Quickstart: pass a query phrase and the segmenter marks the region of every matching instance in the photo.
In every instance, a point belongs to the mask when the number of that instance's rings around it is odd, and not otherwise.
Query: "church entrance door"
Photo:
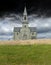
[[[24,41],[25,40],[27,39],[27,35],[25,33],[23,36]]]

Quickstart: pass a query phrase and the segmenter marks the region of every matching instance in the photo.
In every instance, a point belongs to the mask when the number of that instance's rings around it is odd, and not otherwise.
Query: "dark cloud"
[[[24,9],[24,8],[26,4],[28,14],[28,18],[29,26],[33,27],[32,26],[34,27],[35,25],[37,28],[37,38],[51,38],[51,1],[49,0],[0,0],[0,40],[8,40],[13,39],[13,29],[14,27],[18,27],[21,26],[22,20],[22,18],[23,14],[22,16]]]
[[[0,0],[0,16],[5,15],[5,14],[9,15],[9,13],[22,13],[24,9],[25,6],[26,5],[28,13],[28,14],[32,14],[32,13],[40,15],[38,16],[44,15],[49,17],[50,15],[51,17],[51,1],[49,0]],[[25,4],[25,3],[26,3],[27,4]]]
[[[42,33],[51,32],[51,28],[49,27],[50,28],[46,27],[40,27],[42,28],[37,29],[37,33]]]
[[[51,16],[50,18],[46,18],[36,17],[38,15],[36,15],[32,14],[34,15],[29,15],[28,18],[29,26],[32,27],[37,27],[37,38],[51,38]],[[15,18],[15,14],[12,18],[12,16],[8,17],[5,17],[2,21],[0,18],[0,40],[12,40],[13,38],[13,31],[14,27],[19,27],[23,25],[19,22],[23,22],[21,21],[22,17],[23,16],[16,15],[16,16],[18,19]]]

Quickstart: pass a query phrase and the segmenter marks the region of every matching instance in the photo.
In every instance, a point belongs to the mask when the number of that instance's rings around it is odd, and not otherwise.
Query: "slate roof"
[[[31,32],[36,32],[37,30],[37,28],[35,27],[29,27]]]
[[[29,27],[30,31],[32,32],[36,32],[37,31],[36,27]],[[20,29],[23,27],[14,27],[14,31],[16,32],[20,32]]]
[[[20,32],[21,27],[14,27],[14,31],[16,32]]]

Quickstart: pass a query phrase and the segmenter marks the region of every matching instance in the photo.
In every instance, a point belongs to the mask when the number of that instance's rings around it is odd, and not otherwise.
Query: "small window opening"
[[[24,20],[26,20],[26,16],[25,15]]]
[[[26,25],[25,26],[26,28]]]
[[[18,36],[18,33],[17,34]]]

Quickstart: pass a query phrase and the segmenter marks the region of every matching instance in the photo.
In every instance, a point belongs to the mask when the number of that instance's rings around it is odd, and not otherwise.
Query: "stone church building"
[[[14,38],[13,36],[14,40],[23,40],[36,39],[37,38],[37,34],[36,30],[37,32],[36,27],[30,27],[29,28],[28,23],[29,25],[27,15],[26,7],[25,7],[23,15],[22,26],[23,27],[14,27]]]

